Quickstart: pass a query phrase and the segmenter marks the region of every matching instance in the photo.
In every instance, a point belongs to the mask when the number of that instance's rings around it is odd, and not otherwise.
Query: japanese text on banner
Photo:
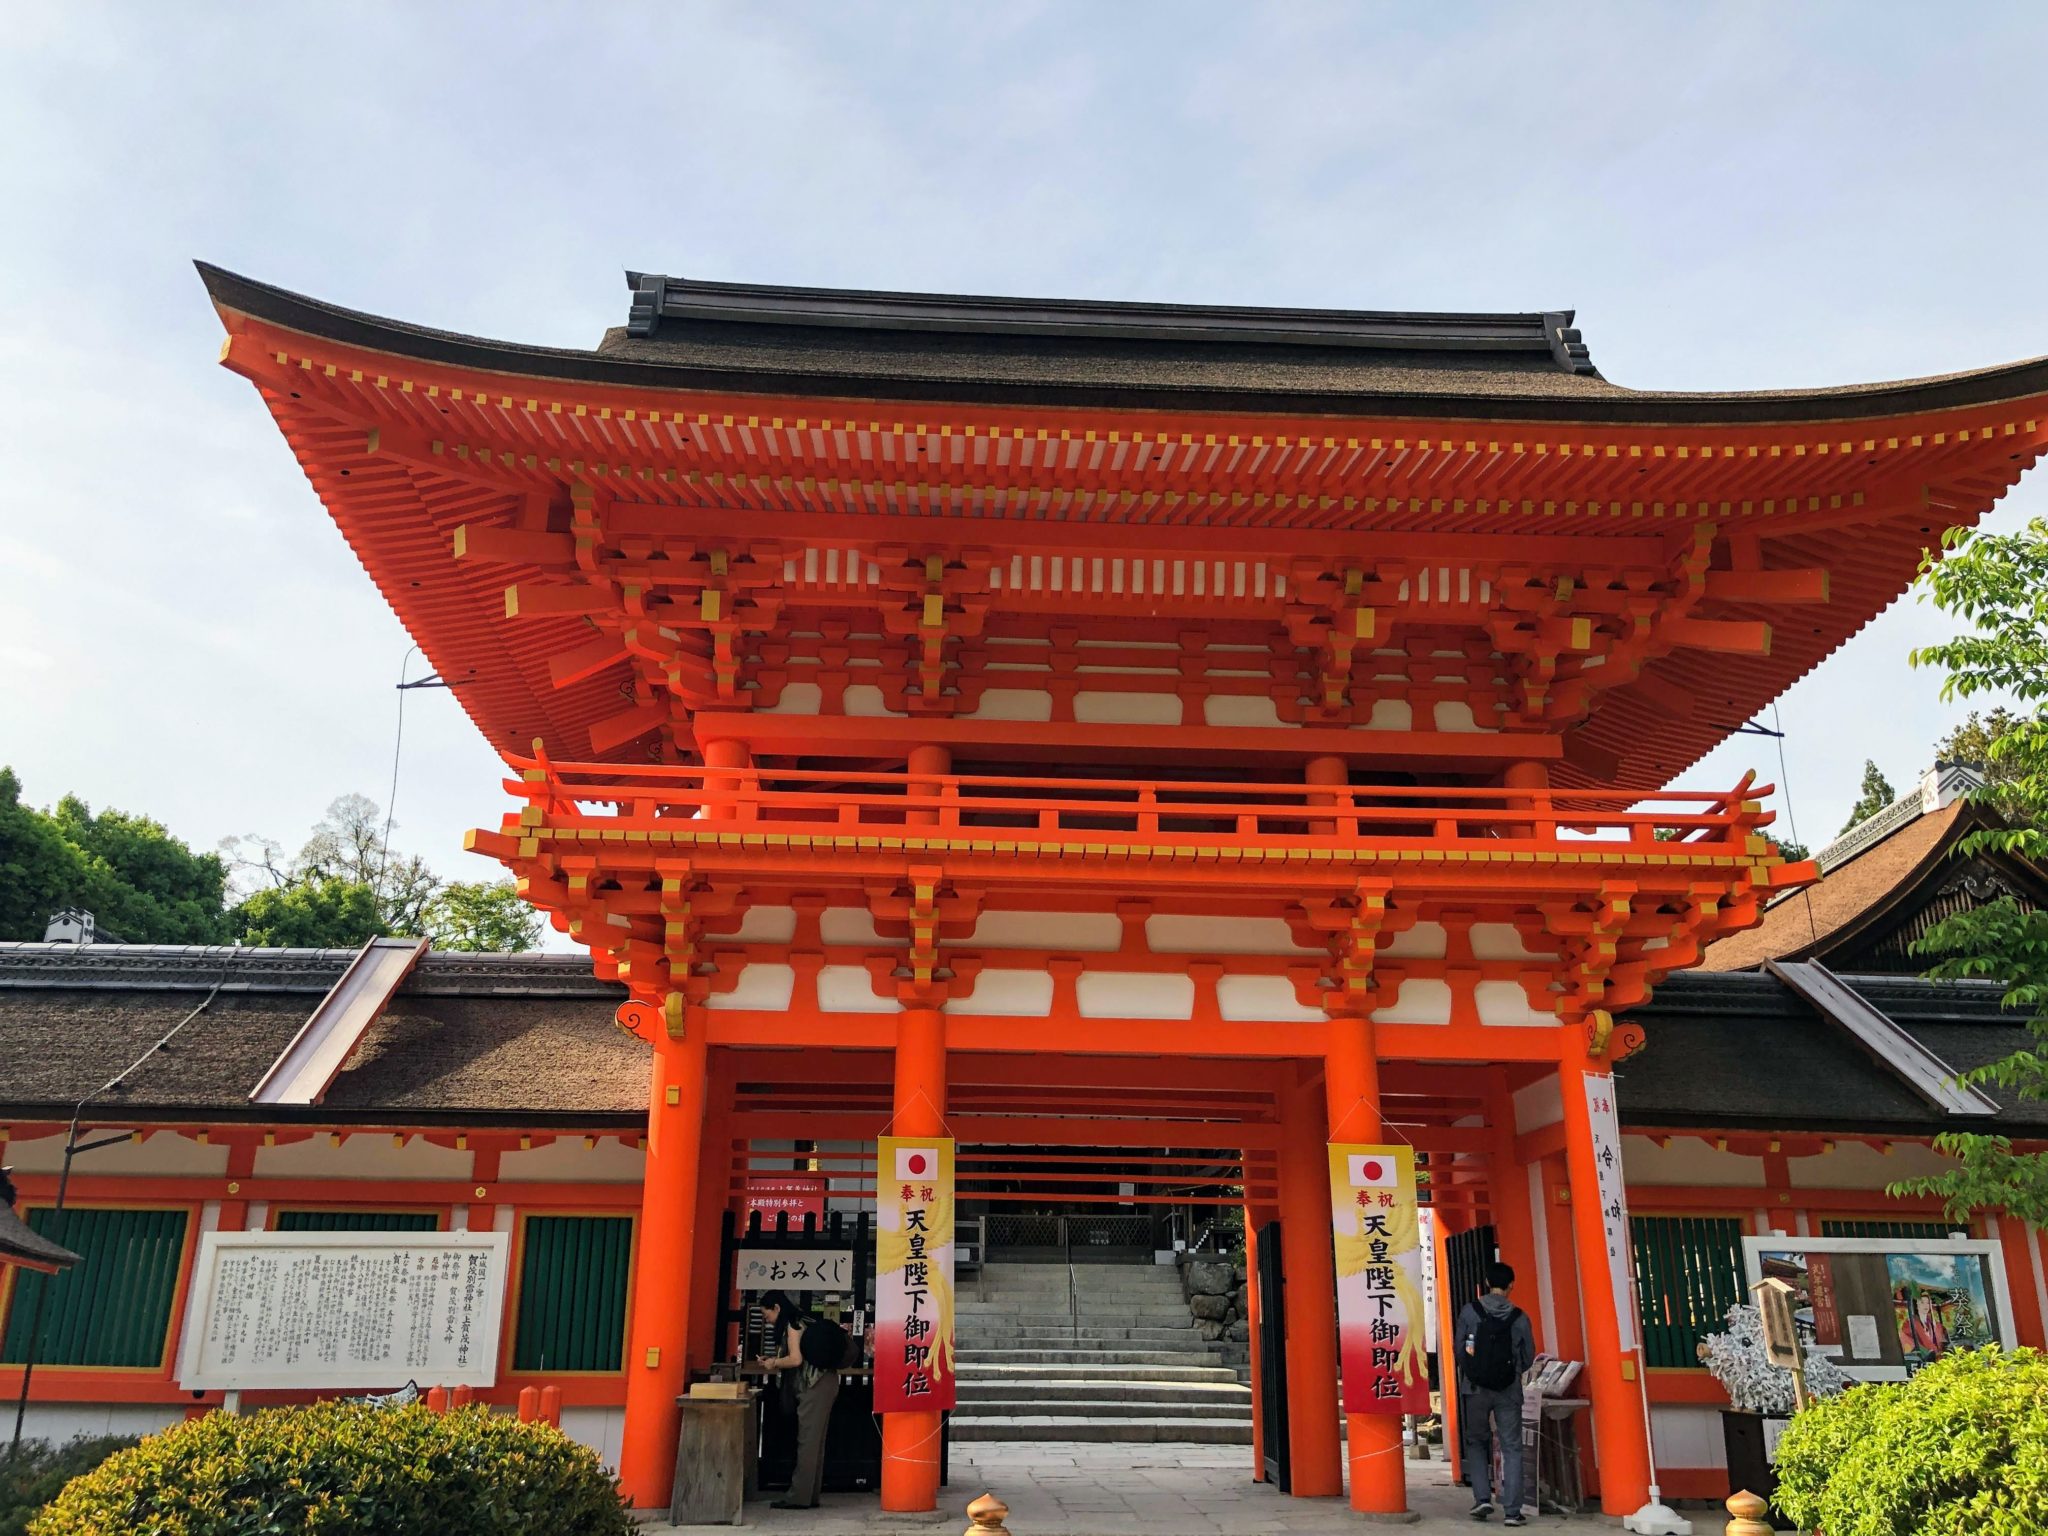
[[[1604,1238],[1613,1289],[1620,1350],[1627,1351],[1637,1348],[1637,1333],[1631,1236],[1628,1218],[1620,1136],[1613,1077],[1602,1074],[1588,1074],[1584,1076]]]
[[[948,1138],[882,1138],[878,1139],[876,1303],[874,1401],[877,1411],[950,1409],[955,1406],[953,1274],[954,1242],[954,1143]]]
[[[1329,1158],[1344,1412],[1391,1415],[1429,1411],[1420,1229],[1411,1149],[1407,1147],[1330,1143]]]

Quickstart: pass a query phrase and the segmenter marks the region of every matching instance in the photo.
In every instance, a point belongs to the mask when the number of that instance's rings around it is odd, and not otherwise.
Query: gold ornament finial
[[[966,1511],[971,1523],[964,1536],[1011,1536],[1004,1523],[1008,1513],[1007,1505],[993,1495],[985,1493],[970,1503]]]
[[[1725,1528],[1725,1536],[1773,1536],[1772,1527],[1766,1517],[1769,1505],[1764,1498],[1745,1490],[1737,1492],[1726,1499],[1725,1507],[1731,1517]]]

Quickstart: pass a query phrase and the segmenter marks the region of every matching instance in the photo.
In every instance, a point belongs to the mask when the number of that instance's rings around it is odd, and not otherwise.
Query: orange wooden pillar
[[[1262,1298],[1259,1279],[1258,1231],[1267,1223],[1277,1218],[1277,1212],[1268,1206],[1247,1204],[1243,1208],[1246,1268],[1246,1319],[1248,1323],[1249,1366],[1252,1385],[1252,1444],[1253,1482],[1265,1481],[1266,1438],[1267,1432],[1263,1385]]]
[[[936,1007],[909,1007],[899,1016],[895,1052],[893,1114],[889,1133],[896,1136],[941,1136],[945,1134],[946,1050],[943,1013]],[[882,1510],[904,1514],[935,1511],[938,1491],[941,1414],[936,1410],[891,1411],[882,1415],[883,1459],[880,1498]]]
[[[1327,1141],[1322,1098],[1310,1087],[1284,1094],[1278,1177],[1281,1224],[1291,1492],[1298,1497],[1336,1497],[1344,1491],[1338,1429],[1337,1336]]]
[[[1566,1058],[1559,1066],[1574,1239],[1586,1345],[1585,1379],[1593,1415],[1602,1510],[1611,1516],[1634,1514],[1647,1500],[1650,1477],[1646,1422],[1637,1357],[1620,1349],[1619,1309],[1633,1306],[1630,1294],[1617,1295],[1610,1270],[1599,1194],[1598,1173],[1585,1080],[1591,1067],[1604,1070],[1604,1063]]]
[[[1550,1348],[1544,1333],[1537,1296],[1541,1282],[1537,1272],[1537,1255],[1528,1171],[1517,1155],[1516,1112],[1505,1069],[1489,1068],[1487,1147],[1488,1203],[1501,1259],[1514,1270],[1521,1307],[1530,1317],[1538,1351]]]
[[[706,1082],[706,1044],[701,1009],[685,1010],[682,1039],[658,1031],[654,1049],[642,1205],[637,1243],[626,1371],[626,1399],[620,1465],[622,1487],[636,1508],[661,1508],[670,1503],[680,1416],[677,1400],[686,1386],[686,1363],[693,1295],[710,1293],[711,1280],[695,1277],[695,1235]]]
[[[716,1359],[723,1342],[718,1333],[718,1313],[727,1300],[728,1277],[720,1272],[722,1216],[733,1203],[734,1166],[733,1125],[731,1116],[732,1072],[729,1052],[710,1053],[706,1070],[707,1090],[700,1156],[694,1238],[693,1274],[699,1277],[700,1289],[694,1298],[687,1347],[690,1360],[707,1366]]]
[[[1456,1321],[1465,1301],[1452,1294],[1448,1241],[1463,1224],[1447,1211],[1438,1210],[1434,1224],[1435,1264],[1438,1317],[1438,1375],[1444,1447],[1454,1483],[1462,1474],[1462,1411],[1459,1399],[1457,1362],[1454,1339]]]
[[[1326,1052],[1326,1109],[1330,1141],[1377,1142],[1383,1135],[1378,1068],[1372,1024],[1368,1018],[1339,1016],[1330,1019]],[[1350,1502],[1357,1511],[1376,1514],[1398,1514],[1406,1511],[1406,1472],[1402,1448],[1402,1419],[1399,1415],[1349,1414],[1346,1423]],[[1326,1153],[1323,1221],[1327,1233],[1330,1220]]]

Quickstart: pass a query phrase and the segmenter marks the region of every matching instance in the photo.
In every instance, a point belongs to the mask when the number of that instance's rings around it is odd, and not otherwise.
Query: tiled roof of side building
[[[441,1123],[481,1117],[497,1123],[632,1124],[645,1118],[649,1052],[611,1022],[622,990],[593,978],[587,960],[572,956],[429,954],[357,1048],[319,1107],[298,1111],[250,1106],[248,1096],[346,965],[352,951],[240,951],[213,1005],[96,1111],[96,1119],[239,1119]],[[1838,1028],[1767,974],[1691,972],[1667,978],[1641,1017],[1649,1045],[1622,1065],[1621,1113],[1629,1124],[1779,1127],[1926,1135],[1948,1123]],[[182,1019],[221,976],[230,951],[147,946],[0,944],[0,1119],[57,1118]],[[1996,1059],[2031,1040],[2020,1019],[2000,1008],[1998,986],[1889,977],[1846,977],[1865,997],[1958,1071]],[[2002,1127],[2048,1127],[2048,1105],[1996,1092]]]
[[[160,1039],[221,982],[212,1004],[118,1090],[95,1102],[102,1121],[124,1109],[171,1119],[191,1115],[276,1120],[293,1112],[250,1106],[248,1096],[354,956],[354,951],[198,949],[155,946],[0,944],[0,1118],[70,1106]],[[354,1050],[319,1107],[301,1113],[324,1120],[415,1118],[428,1122],[479,1114],[514,1120],[635,1122],[646,1114],[648,1049],[612,1023],[623,990],[595,979],[584,956],[429,954]]]
[[[1757,926],[1728,935],[1709,946],[1701,963],[1709,971],[1750,970],[1766,960],[1800,956],[1818,950],[1908,890],[1929,862],[1942,856],[1950,846],[1952,829],[1972,810],[1969,802],[1959,800],[1941,810],[1912,820],[1805,888],[1782,897],[1766,908]]]
[[[2048,390],[2048,357],[1928,378],[1806,390],[1703,392],[1639,391],[1613,384],[1597,373],[1570,311],[1447,314],[1036,300],[719,284],[631,272],[628,324],[609,330],[594,351],[493,341],[353,311],[200,263],[200,275],[218,308],[348,346],[524,377],[669,390],[931,402],[1524,421],[1731,424],[1863,419],[2024,398]]]

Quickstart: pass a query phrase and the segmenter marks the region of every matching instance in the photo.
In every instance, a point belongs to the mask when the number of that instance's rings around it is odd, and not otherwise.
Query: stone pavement
[[[828,1495],[816,1511],[778,1511],[756,1502],[746,1506],[747,1527],[793,1536],[958,1536],[966,1530],[965,1505],[985,1491],[1008,1503],[1011,1536],[1353,1536],[1374,1527],[1338,1500],[1292,1499],[1249,1480],[1245,1447],[1223,1445],[988,1442],[953,1446],[950,1486],[941,1490],[939,1515],[920,1517],[884,1516],[872,1495]],[[1387,1528],[1430,1536],[1502,1530],[1498,1518],[1481,1525],[1468,1519],[1469,1492],[1450,1484],[1445,1463],[1408,1463],[1411,1506],[1422,1518],[1415,1523]],[[1528,1531],[1616,1532],[1620,1523],[1590,1513],[1569,1521],[1553,1515],[1530,1516]],[[731,1527],[677,1527],[661,1524],[641,1527],[646,1536],[685,1530],[707,1532]],[[1719,1532],[1702,1511],[1695,1513],[1695,1532]]]

